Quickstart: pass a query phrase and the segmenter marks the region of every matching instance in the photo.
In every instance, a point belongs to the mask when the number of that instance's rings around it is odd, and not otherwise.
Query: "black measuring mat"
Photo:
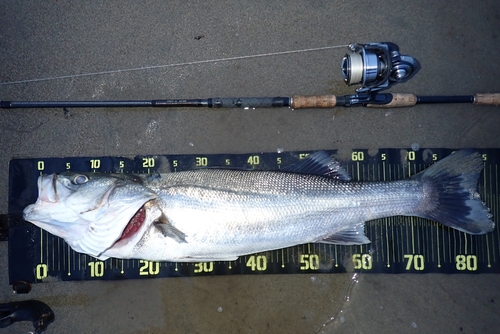
[[[100,261],[90,256],[73,251],[62,239],[54,236],[21,219],[22,209],[37,200],[37,179],[39,175],[63,172],[68,170],[83,172],[147,173],[185,170],[209,167],[229,167],[266,170],[278,170],[297,161],[312,152],[273,153],[139,156],[134,158],[116,157],[80,157],[58,158],[16,159],[10,160],[9,183],[9,275],[11,283],[16,281],[37,282],[60,280],[129,279],[157,277],[244,274],[336,273],[356,270],[371,273],[500,273],[500,235],[498,228],[489,234],[479,236],[466,234],[432,221],[416,217],[392,217],[366,222],[365,232],[372,243],[358,246],[345,246],[325,244],[309,244],[244,256],[232,262],[217,261],[194,263],[181,263],[111,259]],[[356,181],[385,181],[401,179],[417,173],[454,151],[450,149],[421,149],[417,151],[397,149],[380,149],[374,152],[362,149],[352,151],[349,161],[340,161]],[[478,149],[484,161],[484,170],[479,181],[478,188],[482,199],[491,210],[494,220],[498,226],[499,206],[498,165],[500,157],[500,149]],[[334,156],[336,151],[326,150]]]

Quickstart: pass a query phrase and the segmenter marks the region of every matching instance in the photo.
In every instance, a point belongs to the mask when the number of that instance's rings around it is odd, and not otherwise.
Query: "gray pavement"
[[[500,91],[500,3],[496,1],[298,1],[116,1],[102,2],[72,1],[5,1],[0,2],[0,100],[130,99],[197,98],[224,96],[289,96],[295,94],[348,94],[353,90],[342,83],[339,63],[346,50],[341,48],[271,55],[285,51],[344,45],[354,42],[392,41],[421,62],[422,70],[410,81],[391,90],[426,95],[468,94]],[[346,289],[351,285],[351,275],[305,275],[206,277],[104,282],[59,282],[36,284],[29,295],[12,295],[7,276],[7,242],[0,243],[0,300],[40,299],[53,307],[57,317],[47,333],[128,333],[313,332],[321,327],[325,333],[401,333],[405,332],[494,333],[499,327],[500,283],[497,275],[361,275],[345,302]],[[0,115],[0,164],[5,171],[0,177],[0,213],[7,213],[9,159],[18,157],[87,156],[111,155],[272,152],[279,148],[294,150],[339,149],[339,156],[345,156],[354,148],[406,148],[417,142],[422,147],[498,147],[499,108],[467,105],[424,105],[411,108],[380,110],[361,108],[321,110],[260,109],[256,110],[171,109],[167,110],[135,109],[72,109],[67,116],[60,110],[1,110]],[[27,333],[32,325],[24,323],[6,328],[5,333]]]

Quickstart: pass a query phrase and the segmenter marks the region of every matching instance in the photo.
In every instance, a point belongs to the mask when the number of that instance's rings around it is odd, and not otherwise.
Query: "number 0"
[[[48,275],[48,268],[47,264],[38,264],[36,267],[36,278],[40,280],[47,277]]]

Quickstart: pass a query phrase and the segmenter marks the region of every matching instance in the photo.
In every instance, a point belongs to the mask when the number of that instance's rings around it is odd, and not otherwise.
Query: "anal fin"
[[[360,223],[362,224],[357,224],[354,228],[342,230],[326,238],[325,238],[316,242],[323,243],[342,245],[355,245],[371,243],[370,239],[367,238],[364,232],[364,222]]]

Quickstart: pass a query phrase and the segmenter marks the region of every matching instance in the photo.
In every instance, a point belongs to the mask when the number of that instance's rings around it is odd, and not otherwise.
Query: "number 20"
[[[139,275],[143,276],[152,275],[156,275],[160,272],[160,267],[159,262],[143,260],[138,261],[142,264],[139,270]]]

